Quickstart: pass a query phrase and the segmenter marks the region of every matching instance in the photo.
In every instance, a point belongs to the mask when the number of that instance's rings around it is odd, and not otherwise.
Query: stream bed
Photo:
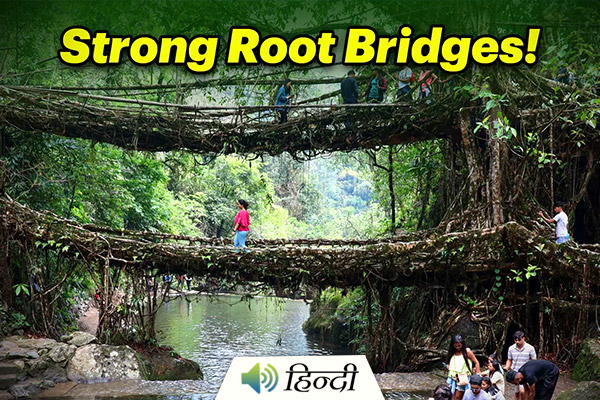
[[[244,301],[238,296],[229,295],[215,296],[194,295],[174,298],[162,306],[157,315],[156,326],[160,343],[173,347],[181,356],[198,362],[204,374],[204,380],[192,381],[128,381],[78,385],[68,383],[73,387],[58,387],[47,392],[43,397],[52,398],[61,391],[60,398],[96,399],[123,398],[141,400],[214,400],[231,362],[235,356],[292,356],[350,354],[347,349],[329,347],[309,339],[302,330],[302,325],[309,315],[309,305],[302,301],[267,297],[259,297]],[[427,398],[424,393],[386,392],[386,399],[419,400]]]

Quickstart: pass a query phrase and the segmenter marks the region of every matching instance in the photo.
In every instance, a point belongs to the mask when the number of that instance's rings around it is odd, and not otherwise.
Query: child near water
[[[452,396],[452,393],[448,385],[444,384],[439,384],[434,391],[433,396],[428,399],[429,400],[451,400]]]
[[[506,400],[502,392],[498,390],[498,388],[493,386],[489,377],[485,376],[483,377],[482,378],[482,390],[489,394],[492,400]]]

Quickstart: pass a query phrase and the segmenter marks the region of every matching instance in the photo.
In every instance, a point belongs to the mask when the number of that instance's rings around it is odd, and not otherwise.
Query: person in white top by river
[[[507,371],[511,369],[517,371],[529,361],[537,359],[537,355],[534,347],[525,341],[525,334],[521,331],[516,331],[513,336],[515,343],[509,347],[507,358],[507,361],[503,369]],[[527,398],[523,397],[524,389],[523,385],[516,385],[515,392],[515,400],[522,400]]]
[[[568,230],[568,218],[567,214],[563,210],[564,204],[561,202],[556,202],[554,206],[554,210],[556,214],[553,219],[548,218],[544,215],[543,211],[540,210],[538,214],[548,223],[556,223],[556,243],[561,244],[569,241],[570,237]]]

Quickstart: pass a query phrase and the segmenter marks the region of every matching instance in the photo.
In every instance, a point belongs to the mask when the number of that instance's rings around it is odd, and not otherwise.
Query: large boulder
[[[67,366],[67,375],[69,379],[73,381],[90,383],[126,379],[141,379],[139,355],[128,346],[114,346],[94,344],[90,344],[78,348]]]
[[[149,351],[145,351],[140,356],[141,360],[140,364],[142,367],[142,378],[148,380],[192,380],[203,379],[203,374],[198,364],[194,361],[183,358],[173,351],[165,348],[156,348]]]
[[[582,382],[578,383],[576,387],[570,390],[564,392],[559,395],[555,400],[585,400],[600,399],[600,382],[593,382],[590,381],[586,382]]]
[[[578,359],[572,374],[573,379],[580,381],[600,381],[600,339],[586,339],[583,344],[582,350],[579,355]]]
[[[70,338],[67,342],[68,343],[75,346],[79,347],[98,342],[97,341],[97,338],[93,335],[86,332],[76,331],[76,332],[71,333]]]
[[[50,349],[50,351],[43,356],[50,358],[53,362],[62,366],[66,366],[66,364],[74,355],[77,347],[73,345],[69,345],[62,343],[58,343],[57,345]]]

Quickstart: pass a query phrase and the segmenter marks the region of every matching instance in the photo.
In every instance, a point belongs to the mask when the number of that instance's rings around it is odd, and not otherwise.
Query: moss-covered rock
[[[67,366],[67,375],[70,381],[90,383],[128,379],[141,379],[140,367],[137,354],[133,349],[128,346],[114,346],[106,345],[91,344],[78,348]]]
[[[308,335],[315,337],[323,341],[331,343],[337,343],[344,345],[348,343],[340,343],[344,324],[337,312],[339,306],[342,301],[342,295],[340,289],[329,288],[321,293],[321,295],[310,305],[310,315],[306,322],[303,324],[303,328]]]
[[[336,288],[328,288],[311,304],[309,317],[303,326],[305,332],[312,337],[332,345],[343,347],[349,346],[351,341],[355,340],[361,329],[360,313],[358,309],[363,307],[364,297],[364,293],[359,289],[346,293]]]
[[[564,392],[559,395],[555,400],[585,400],[600,399],[600,382],[587,381],[578,383],[576,387],[570,390]]]
[[[591,339],[587,338],[584,342],[572,375],[573,379],[580,381],[595,381],[600,382],[600,339]]]
[[[203,379],[203,374],[198,364],[193,361],[182,357],[171,349],[166,347],[157,347],[159,348],[147,349],[138,352],[141,376],[145,380],[192,380]]]

